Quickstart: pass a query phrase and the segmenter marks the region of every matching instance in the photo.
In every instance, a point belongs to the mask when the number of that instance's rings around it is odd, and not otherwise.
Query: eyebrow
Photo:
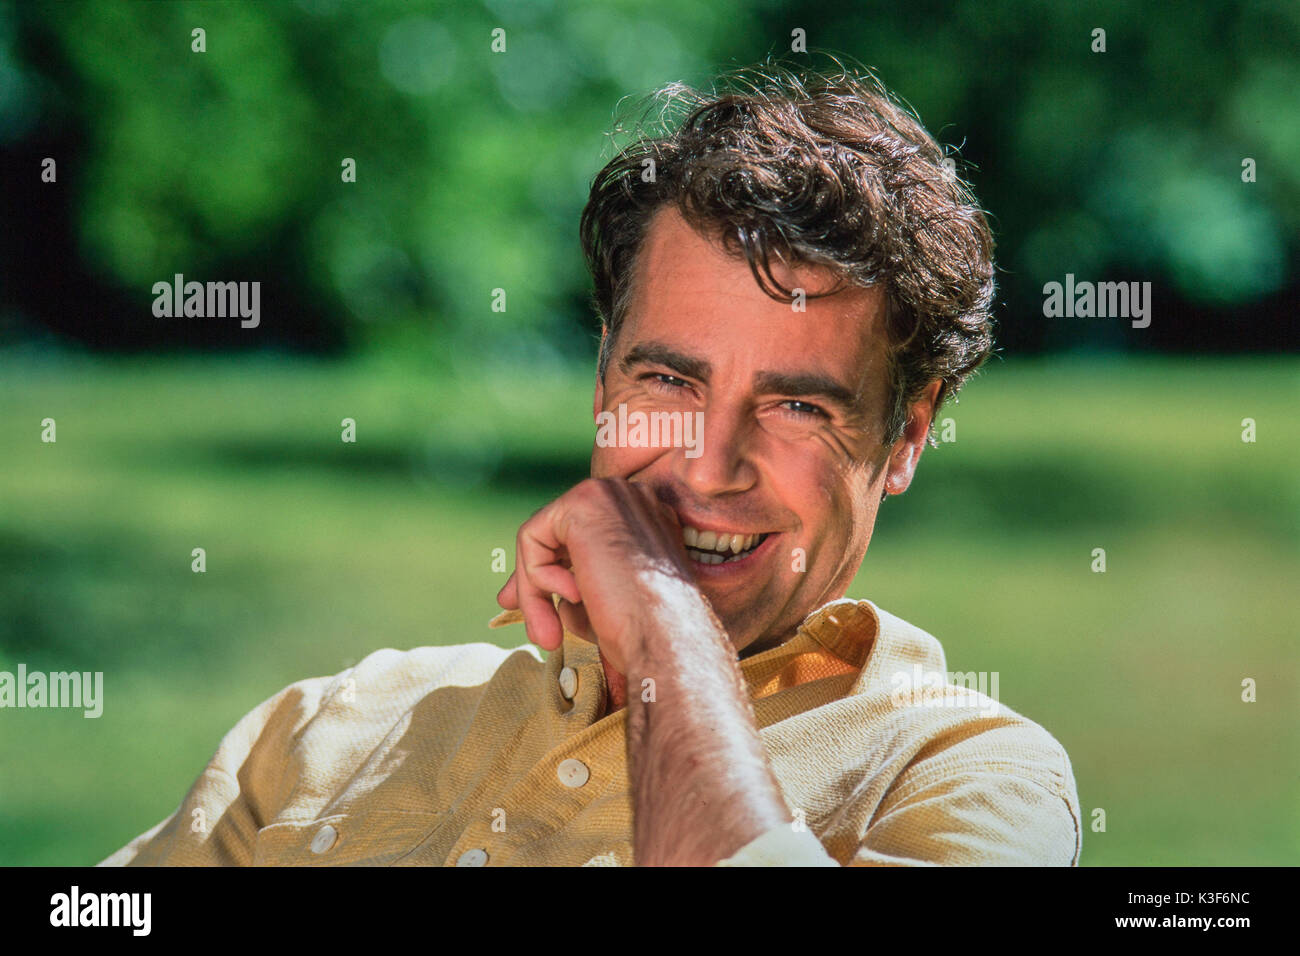
[[[816,372],[793,372],[761,371],[755,375],[754,384],[756,391],[783,395],[817,397],[848,412],[859,411],[861,395],[830,376]],[[645,365],[662,365],[691,378],[707,382],[712,371],[711,363],[703,359],[683,353],[672,347],[659,342],[648,342],[635,345],[619,362],[620,369],[628,375],[635,367]]]
[[[712,370],[711,364],[705,360],[688,355],[662,343],[648,342],[636,345],[620,360],[619,367],[625,374],[629,374],[634,367],[642,365],[663,365],[690,377],[707,382]]]
[[[818,397],[830,404],[838,405],[845,413],[859,410],[860,395],[829,376],[812,372],[785,373],[781,372],[763,371],[755,375],[755,389],[762,393]]]

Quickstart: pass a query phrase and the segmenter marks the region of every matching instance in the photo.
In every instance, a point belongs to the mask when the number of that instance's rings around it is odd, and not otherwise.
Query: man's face
[[[923,445],[928,416],[892,447],[882,445],[889,395],[883,322],[885,298],[881,289],[850,288],[826,298],[807,298],[805,312],[763,294],[744,259],[731,256],[693,230],[671,205],[655,214],[640,254],[633,296],[603,381],[597,383],[594,412],[660,412],[703,413],[698,458],[677,447],[593,447],[592,477],[620,477],[647,484],[678,513],[695,577],[738,650],[756,651],[783,642],[814,607],[844,595],[866,552],[883,490],[904,491]],[[832,289],[835,278],[822,267],[787,269],[773,259],[772,272],[783,285],[812,293]],[[716,555],[721,534],[730,545],[726,561]]]

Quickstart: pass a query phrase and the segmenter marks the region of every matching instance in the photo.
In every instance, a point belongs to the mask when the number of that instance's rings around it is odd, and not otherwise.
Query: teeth
[[[739,559],[740,554],[756,546],[763,535],[758,534],[720,533],[712,531],[702,531],[689,526],[683,526],[683,540],[690,553],[691,558],[701,563],[716,564]]]

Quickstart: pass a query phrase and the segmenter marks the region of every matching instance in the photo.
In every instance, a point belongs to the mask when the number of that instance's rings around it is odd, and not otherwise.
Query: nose
[[[757,481],[758,471],[753,458],[755,436],[752,424],[739,409],[731,410],[711,406],[698,415],[697,458],[682,454],[676,458],[676,475],[698,497],[717,496],[742,492],[752,488]]]

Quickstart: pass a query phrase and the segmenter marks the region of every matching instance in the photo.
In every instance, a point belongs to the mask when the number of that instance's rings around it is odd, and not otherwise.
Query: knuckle
[[[571,498],[567,503],[571,511],[581,509],[597,509],[608,505],[613,497],[612,479],[602,478],[587,478],[570,491]]]
[[[587,478],[577,488],[582,498],[587,499],[599,499],[607,497],[610,493],[613,479],[605,478]]]

